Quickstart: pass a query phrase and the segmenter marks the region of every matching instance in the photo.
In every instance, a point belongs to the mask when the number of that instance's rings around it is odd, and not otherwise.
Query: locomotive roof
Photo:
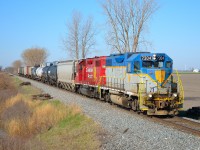
[[[126,54],[138,54],[147,53],[151,53],[149,52],[128,52],[124,53],[114,54],[110,54],[110,56],[118,56]]]

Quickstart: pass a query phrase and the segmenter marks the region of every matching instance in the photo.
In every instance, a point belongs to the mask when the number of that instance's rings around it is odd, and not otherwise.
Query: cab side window
[[[167,61],[166,64],[166,68],[172,68],[172,62],[171,61]]]
[[[134,64],[134,72],[137,71],[141,70],[140,69],[140,62],[139,61],[135,61]]]
[[[79,67],[79,70],[82,70],[82,63]]]
[[[131,73],[131,65],[130,61],[127,65],[127,72],[130,73]]]

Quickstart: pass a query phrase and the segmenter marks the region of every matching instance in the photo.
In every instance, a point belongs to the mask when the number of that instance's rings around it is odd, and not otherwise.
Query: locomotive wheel
[[[138,105],[138,100],[136,99],[134,99],[132,103],[132,110],[134,111],[138,111],[139,106]]]
[[[82,95],[81,90],[80,88],[82,87],[79,87],[77,91],[80,95]]]
[[[105,96],[105,101],[107,102],[111,102],[110,98],[110,94],[108,92]]]

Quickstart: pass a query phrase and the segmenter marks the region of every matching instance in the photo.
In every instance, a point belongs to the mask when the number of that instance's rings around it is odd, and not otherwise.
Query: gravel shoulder
[[[188,134],[150,121],[142,118],[126,110],[115,107],[117,106],[112,106],[106,103],[100,102],[94,99],[89,98],[82,96],[66,91],[62,90],[31,80],[19,77],[22,80],[31,82],[32,85],[38,88],[54,97],[54,99],[58,99],[63,102],[67,104],[71,104],[73,103],[79,105],[82,109],[84,113],[90,117],[95,121],[100,124],[101,127],[105,130],[106,134],[102,136],[102,149],[116,150],[117,149],[131,149],[129,150],[138,149],[158,149],[156,150],[171,149],[176,150],[189,149],[200,150],[200,138],[193,135]]]

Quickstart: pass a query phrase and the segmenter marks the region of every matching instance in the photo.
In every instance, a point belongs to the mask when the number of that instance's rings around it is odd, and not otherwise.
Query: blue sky
[[[6,66],[10,66],[14,60],[21,59],[21,55],[22,51],[33,46],[44,47],[49,51],[48,61],[61,60],[69,58],[67,52],[62,49],[62,44],[61,40],[64,36],[66,32],[66,23],[71,17],[73,11],[76,10],[81,12],[84,18],[92,14],[96,25],[98,27],[99,33],[95,40],[97,40],[96,51],[90,54],[91,56],[98,55],[109,55],[110,52],[105,43],[104,36],[105,17],[103,16],[103,12],[98,1],[96,0],[17,0],[0,0],[0,65]],[[174,67],[178,69],[193,68],[200,68],[200,58],[199,60],[200,52],[200,0],[158,0],[160,7],[158,11],[154,15],[152,19],[149,23],[148,33],[146,35],[148,39],[153,45],[149,51],[154,52],[163,52],[168,54],[174,61]]]

